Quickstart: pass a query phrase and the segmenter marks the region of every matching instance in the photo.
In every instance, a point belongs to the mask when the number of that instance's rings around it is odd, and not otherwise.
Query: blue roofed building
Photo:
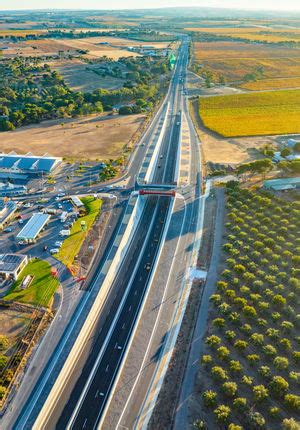
[[[23,155],[18,154],[14,153],[4,154],[6,153],[0,153],[0,172],[15,173],[23,173],[39,175],[40,174],[48,174],[54,170],[61,162],[63,158],[57,157],[53,157],[47,154],[40,156],[35,156],[30,153]]]
[[[22,229],[18,234],[16,237],[17,241],[24,241],[30,243],[35,242],[36,239],[45,226],[48,222],[50,218],[50,214],[38,213],[34,213],[32,216]]]

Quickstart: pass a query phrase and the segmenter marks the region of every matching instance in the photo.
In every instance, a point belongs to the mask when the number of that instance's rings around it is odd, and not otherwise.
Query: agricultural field
[[[87,214],[77,219],[74,224],[71,230],[71,234],[63,241],[63,244],[59,251],[59,253],[54,256],[68,267],[71,267],[75,257],[78,254],[90,228],[91,228],[95,220],[99,214],[101,209],[102,204],[102,200],[98,199],[94,199],[94,197],[85,197],[81,199],[85,206]],[[83,231],[81,227],[81,222],[86,222],[86,231]]]
[[[215,28],[199,27],[185,28],[186,31],[200,33],[206,33],[214,35],[219,35],[228,36],[232,38],[240,38],[245,39],[256,42],[256,41],[263,42],[271,43],[284,42],[300,42],[300,29],[289,28],[283,29],[277,29],[270,27],[265,27],[263,25],[256,27],[213,27]]]
[[[240,84],[240,88],[256,91],[266,90],[281,89],[287,89],[300,88],[300,75],[299,77],[271,79],[266,79],[255,81],[245,83],[241,85]]]
[[[229,83],[246,88],[249,84],[251,89],[251,85],[258,85],[261,90],[268,89],[287,88],[285,79],[296,79],[290,82],[295,88],[299,87],[300,69],[300,49],[286,47],[251,44],[240,42],[194,42],[194,56],[195,62],[201,66],[198,73],[201,73],[202,69],[207,70],[214,74],[217,78],[221,76]]]
[[[137,131],[145,119],[145,115],[135,115],[123,116],[115,115],[111,116],[96,115],[85,118],[67,119],[62,119],[47,121],[37,125],[26,126],[10,132],[1,132],[1,150],[7,152],[14,151],[22,153],[30,152],[38,154],[50,153],[54,156],[60,156],[75,160],[85,159],[97,160],[95,159],[104,160],[111,158],[116,159],[120,157],[124,148],[130,141],[132,137]]]
[[[21,302],[39,306],[48,307],[51,303],[52,298],[59,284],[59,280],[51,275],[51,267],[48,262],[38,259],[34,259],[25,267],[19,276],[18,280],[14,283],[12,287],[4,298],[4,300]],[[30,285],[25,289],[20,288],[22,281],[27,275],[32,275],[33,279]]]
[[[225,138],[207,130],[203,125],[199,115],[197,99],[190,104],[190,111],[193,117],[193,120],[197,130],[198,135],[201,141],[204,158],[204,162],[208,165],[228,164],[233,166],[253,161],[262,156],[261,149],[267,145],[277,148],[277,136],[259,136],[251,137],[229,138]]]
[[[20,55],[24,57],[33,56],[55,56],[60,55],[71,56],[78,55],[82,51],[87,51],[87,53],[82,53],[83,57],[90,59],[96,59],[105,55],[115,60],[121,57],[135,57],[139,54],[126,50],[127,46],[131,46],[130,40],[123,44],[112,46],[108,44],[101,45],[101,38],[97,38],[69,39],[47,39],[20,41],[16,43],[0,43],[0,51],[2,46],[7,46],[8,49],[3,50],[2,54],[4,58],[14,57]]]
[[[244,136],[267,135],[300,133],[300,90],[285,90],[283,91],[259,92],[255,93],[208,97],[199,99],[199,112],[204,126],[224,137]]]
[[[220,273],[215,292],[210,299],[209,319],[194,401],[194,405],[198,412],[197,428],[222,429],[245,429],[250,430],[267,428],[271,430],[299,428],[294,422],[299,422],[300,408],[299,383],[300,379],[299,366],[300,360],[299,315],[300,309],[298,296],[300,287],[299,264],[299,201],[281,199],[264,192],[251,191],[231,185],[227,187],[227,209],[223,247],[223,255],[219,269]]]

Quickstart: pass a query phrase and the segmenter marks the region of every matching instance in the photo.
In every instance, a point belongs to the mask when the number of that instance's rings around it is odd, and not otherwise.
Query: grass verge
[[[81,200],[85,206],[87,211],[86,215],[77,219],[73,226],[71,230],[71,234],[65,239],[59,253],[54,256],[68,267],[73,263],[75,256],[79,253],[80,249],[89,230],[93,224],[101,209],[102,204],[102,200],[98,199],[93,199],[95,198],[91,196],[81,198]],[[86,225],[86,231],[82,231],[81,226],[81,221],[85,221]]]
[[[19,276],[19,279],[14,283],[12,287],[4,298],[4,300],[12,300],[25,303],[47,307],[49,304],[59,284],[59,281],[51,275],[51,267],[49,263],[40,259],[36,259],[28,263]],[[28,288],[24,289],[20,289],[22,281],[26,275],[31,275],[34,277]]]

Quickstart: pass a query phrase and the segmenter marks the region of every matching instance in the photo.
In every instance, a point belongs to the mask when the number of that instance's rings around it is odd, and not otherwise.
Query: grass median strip
[[[79,252],[86,236],[90,228],[91,228],[101,209],[102,204],[102,200],[93,198],[92,196],[82,197],[81,200],[85,206],[87,213],[83,216],[77,219],[73,225],[71,230],[71,234],[65,239],[59,253],[54,256],[68,267],[73,263],[75,257]],[[86,226],[86,231],[83,231],[81,227],[81,222],[85,220]]]
[[[59,284],[59,280],[51,275],[51,267],[49,262],[38,259],[34,259],[28,263],[28,264],[22,271],[17,281],[12,286],[8,293],[4,298],[4,300],[12,300],[25,303],[47,307],[49,304]],[[23,280],[28,274],[34,277],[28,288],[20,289],[21,284]]]

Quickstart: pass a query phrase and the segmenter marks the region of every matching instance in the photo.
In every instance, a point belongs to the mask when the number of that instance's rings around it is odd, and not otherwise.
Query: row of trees
[[[203,381],[202,401],[205,418],[210,415],[220,428],[237,429],[286,429],[290,428],[299,429],[300,405],[299,387],[300,383],[300,338],[299,334],[300,322],[300,241],[298,235],[300,224],[300,202],[287,202],[263,192],[257,193],[240,189],[237,183],[229,183],[227,187],[227,207],[226,240],[223,246],[225,267],[217,284],[217,291],[211,297],[211,318],[206,339],[206,350],[201,359],[204,374],[210,374]],[[205,419],[196,423],[198,428],[205,428]],[[297,427],[287,427],[291,423]]]

